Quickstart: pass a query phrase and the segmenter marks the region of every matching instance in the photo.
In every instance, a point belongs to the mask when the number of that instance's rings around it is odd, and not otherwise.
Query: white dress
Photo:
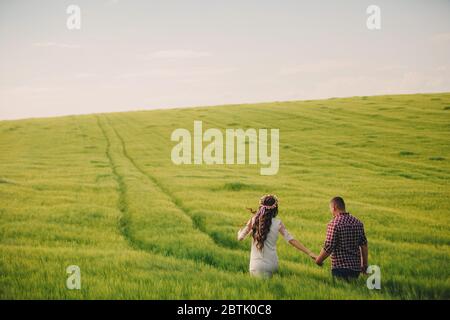
[[[278,259],[276,247],[276,242],[280,233],[288,243],[291,239],[294,239],[289,233],[279,218],[273,218],[270,230],[264,243],[264,248],[260,251],[256,246],[256,241],[252,239],[250,262],[249,270],[252,275],[266,277],[271,277],[273,273],[277,271],[278,267]],[[243,240],[247,235],[252,233],[252,227],[255,217],[254,217],[248,221],[247,225],[238,232],[238,240]]]

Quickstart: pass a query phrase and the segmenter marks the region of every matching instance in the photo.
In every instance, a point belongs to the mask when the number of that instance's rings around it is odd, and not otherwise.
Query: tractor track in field
[[[202,227],[197,222],[195,218],[190,212],[190,210],[183,205],[181,200],[175,196],[157,180],[154,176],[143,170],[129,154],[126,148],[126,144],[123,138],[112,124],[108,118],[106,118],[109,125],[116,135],[119,140],[120,140],[123,154],[127,159],[135,168],[137,170],[154,184],[159,190],[161,192],[166,195],[169,199],[175,206],[179,210],[186,216],[190,219],[192,224],[194,228],[205,235],[209,238],[218,246],[227,249],[234,250],[235,248],[230,247],[219,241],[213,237]]]
[[[128,203],[126,197],[127,188],[123,178],[118,172],[115,164],[113,159],[111,155],[111,142],[100,120],[99,116],[97,116],[97,123],[102,132],[106,142],[106,150],[105,152],[108,159],[109,165],[111,169],[115,179],[118,185],[119,193],[118,208],[122,215],[119,218],[119,228],[120,232],[125,239],[132,248],[137,249],[143,249],[134,238],[133,238],[129,229],[129,220]]]
[[[127,193],[127,187],[123,177],[117,170],[116,164],[112,156],[111,147],[111,141],[99,116],[97,116],[97,123],[106,141],[106,151],[105,151],[111,169],[118,186],[118,191],[119,197],[118,204],[118,208],[121,214],[119,218],[119,228],[120,232],[131,248],[165,256],[172,256],[178,259],[184,259],[207,265],[214,268],[229,272],[230,270],[224,269],[212,262],[199,258],[190,258],[172,253],[162,251],[154,247],[142,242],[134,237],[130,229],[131,219],[128,206]],[[111,129],[116,135],[121,142],[121,146],[124,156],[139,172],[145,176],[162,192],[166,194],[166,195],[175,206],[191,219],[194,225],[192,217],[174,200],[170,193],[166,193],[166,189],[160,185],[156,179],[145,172],[136,164],[133,158],[129,156],[126,150],[126,146],[122,138],[110,123],[109,119],[105,118]],[[213,240],[207,233],[196,228],[199,232],[203,233]],[[217,244],[214,240],[213,243]]]

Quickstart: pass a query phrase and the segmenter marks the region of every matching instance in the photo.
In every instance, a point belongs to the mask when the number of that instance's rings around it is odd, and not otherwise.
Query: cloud
[[[61,43],[51,42],[36,42],[38,43],[34,43],[33,46],[38,47],[50,47],[68,49],[76,49],[80,48],[80,45],[74,44]]]
[[[180,79],[204,77],[209,77],[226,75],[234,72],[238,69],[234,67],[203,67],[187,68],[165,67],[158,67],[156,68],[151,68],[150,70],[142,72],[136,72],[117,74],[113,78],[120,80],[128,79],[143,78],[171,78]]]
[[[441,72],[450,72],[450,66],[448,65],[441,65],[437,67],[436,66],[436,71]]]
[[[431,40],[434,44],[443,44],[450,43],[450,32],[446,33],[441,33],[432,35]]]
[[[438,76],[430,71],[426,72],[407,71],[394,76],[385,77],[384,75],[374,76],[363,75],[357,76],[345,76],[331,77],[323,81],[318,81],[311,84],[311,88],[307,93],[307,98],[321,98],[326,96],[341,97],[345,97],[357,95],[397,94],[401,94],[427,92],[442,92],[450,90],[450,81],[443,75]]]
[[[137,72],[135,73],[123,73],[114,75],[113,78],[116,79],[121,80],[126,79],[141,78],[150,76],[151,75],[147,72]]]
[[[34,95],[45,94],[53,92],[58,89],[57,88],[51,87],[43,87],[28,85],[23,85],[19,86],[5,87],[0,88],[0,90],[3,94],[20,95],[18,96],[29,95]]]
[[[280,75],[292,75],[302,73],[319,73],[329,71],[333,71],[347,69],[355,66],[355,63],[350,61],[344,60],[324,60],[312,63],[302,64],[284,67],[280,69]]]
[[[111,7],[120,6],[120,0],[104,0],[104,5],[107,7]]]
[[[96,77],[97,75],[93,73],[83,72],[79,72],[81,73],[77,73],[73,76],[77,79],[84,79]]]
[[[382,65],[384,66],[380,66],[377,70],[383,72],[402,72],[409,69],[406,66],[402,65]]]
[[[157,51],[153,53],[146,57],[153,58],[158,58],[179,59],[201,58],[211,56],[211,52],[180,49],[175,49],[177,50],[163,50]]]

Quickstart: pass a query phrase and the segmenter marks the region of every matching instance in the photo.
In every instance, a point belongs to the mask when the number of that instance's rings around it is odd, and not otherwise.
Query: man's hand
[[[318,266],[322,266],[323,265],[323,261],[330,255],[323,249],[322,249],[319,255],[315,260],[315,261]]]
[[[368,275],[367,271],[368,267],[367,265],[363,265],[362,267],[361,265],[361,273],[364,275]]]

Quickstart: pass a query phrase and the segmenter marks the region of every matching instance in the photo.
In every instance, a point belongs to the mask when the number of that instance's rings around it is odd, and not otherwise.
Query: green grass
[[[333,99],[134,112],[0,122],[0,298],[5,299],[253,299],[450,299],[450,188],[450,140],[449,93]],[[236,241],[236,231],[250,217],[246,207],[255,208],[260,196],[266,193],[276,193],[280,200],[280,215],[290,232],[316,253],[320,250],[330,216],[327,203],[332,196],[343,195],[350,211],[364,222],[370,249],[370,263],[381,266],[382,290],[368,290],[363,279],[351,284],[335,282],[331,280],[329,261],[322,269],[280,239],[279,244],[280,272],[269,281],[253,279],[248,274],[250,238],[241,243]],[[203,128],[280,128],[280,170],[276,176],[260,176],[259,166],[241,165],[177,166],[172,163],[170,135],[175,128],[193,129],[193,120],[203,120]],[[66,268],[69,264],[81,267],[82,290],[66,290]]]

